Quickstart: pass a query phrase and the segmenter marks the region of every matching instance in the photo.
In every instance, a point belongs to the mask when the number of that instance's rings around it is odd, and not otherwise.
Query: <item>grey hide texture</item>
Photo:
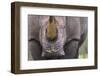
[[[66,16],[66,17],[64,16],[65,21],[64,22],[66,23],[64,23],[66,26],[66,42],[65,40],[64,48],[65,56],[58,58],[61,59],[65,59],[78,58],[78,54],[79,56],[78,52],[79,48],[84,41],[87,35],[88,19],[87,17],[76,17]],[[45,58],[41,57],[42,50],[42,46],[41,46],[39,38],[40,24],[40,18],[43,16],[33,15],[28,15],[28,51],[31,51],[31,53],[33,60],[44,60],[48,58]],[[45,17],[44,19],[46,20],[50,17],[48,16],[44,16]],[[57,19],[60,21],[59,19],[59,15]]]

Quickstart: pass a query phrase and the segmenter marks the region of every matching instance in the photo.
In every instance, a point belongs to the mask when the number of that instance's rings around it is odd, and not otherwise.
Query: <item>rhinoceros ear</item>
[[[57,37],[57,28],[56,21],[54,17],[50,16],[49,19],[46,32],[46,35],[48,39],[53,40]]]

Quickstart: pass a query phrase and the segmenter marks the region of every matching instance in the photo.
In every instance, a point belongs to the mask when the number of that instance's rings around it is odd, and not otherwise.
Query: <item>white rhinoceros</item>
[[[87,35],[87,28],[88,24],[87,26],[88,18],[86,17],[80,17],[64,16],[45,16],[33,15],[29,15],[28,18],[28,40],[29,38],[28,47],[29,51],[31,51],[32,57],[35,60],[53,59],[63,59],[78,58],[79,54],[78,51],[79,53],[79,48],[84,41]]]

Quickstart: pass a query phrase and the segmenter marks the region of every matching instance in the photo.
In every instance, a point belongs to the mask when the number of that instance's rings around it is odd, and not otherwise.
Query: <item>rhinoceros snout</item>
[[[42,53],[42,57],[45,57],[49,58],[47,57],[51,58],[60,57],[65,55],[65,53],[62,47],[61,49],[59,48],[60,49],[56,49],[52,47],[49,48],[51,49],[45,49]]]

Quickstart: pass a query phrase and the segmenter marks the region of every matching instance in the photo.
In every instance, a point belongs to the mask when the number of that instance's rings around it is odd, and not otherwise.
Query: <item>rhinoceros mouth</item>
[[[54,52],[53,50],[53,53],[50,49],[50,51],[43,51],[42,53],[42,57],[48,58],[52,58],[50,59],[55,58],[59,58],[65,55],[64,51],[58,51]],[[62,48],[62,50],[63,50],[63,49]]]

